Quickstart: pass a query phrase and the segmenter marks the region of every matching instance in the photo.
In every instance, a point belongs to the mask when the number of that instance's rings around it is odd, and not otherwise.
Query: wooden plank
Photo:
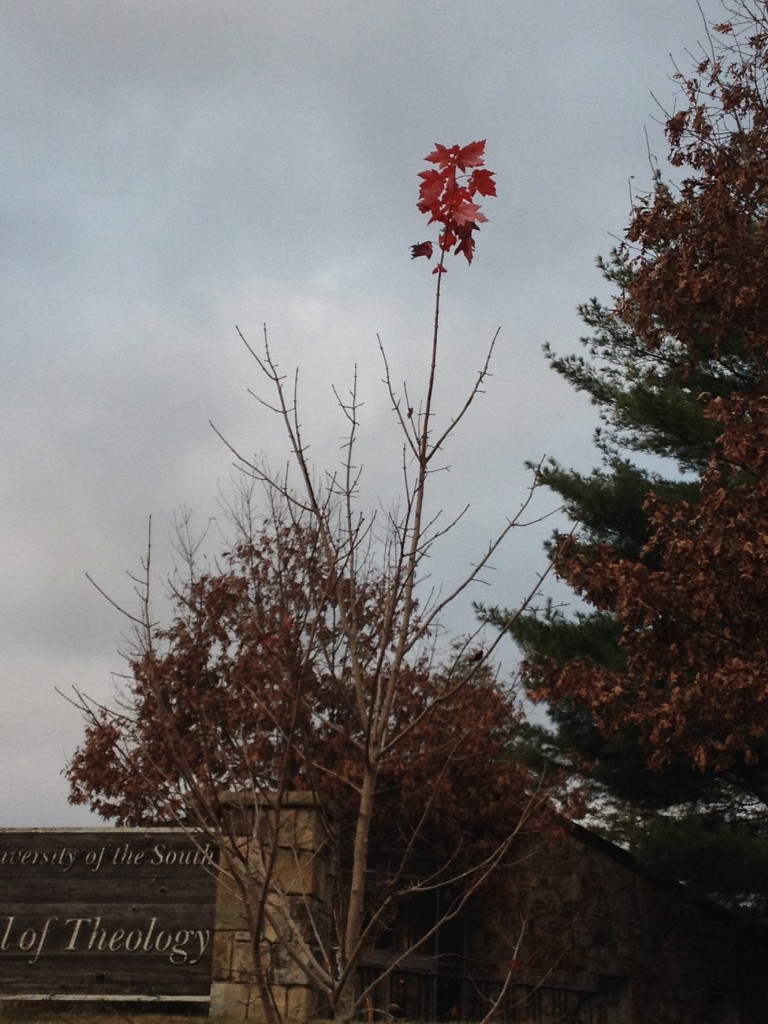
[[[0,997],[33,994],[49,995],[204,996],[210,991],[215,904],[214,852],[209,845],[202,850],[181,830],[32,830],[0,830]]]

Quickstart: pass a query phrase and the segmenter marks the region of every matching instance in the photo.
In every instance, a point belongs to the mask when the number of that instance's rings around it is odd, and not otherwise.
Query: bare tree
[[[501,755],[520,718],[513,698],[497,681],[490,662],[503,634],[481,647],[478,628],[447,647],[439,630],[444,611],[480,579],[509,533],[525,522],[536,480],[515,515],[507,517],[459,582],[444,593],[425,587],[426,561],[457,521],[427,512],[430,483],[447,444],[486,384],[495,336],[459,408],[443,423],[436,414],[441,293],[446,257],[452,250],[471,260],[480,221],[478,195],[496,195],[492,174],[483,167],[484,143],[436,148],[422,177],[419,207],[440,225],[433,330],[426,383],[418,395],[410,384],[397,388],[381,341],[384,381],[402,437],[402,489],[398,506],[386,513],[371,513],[361,505],[357,448],[361,408],[356,373],[348,397],[335,396],[347,426],[340,469],[319,474],[309,457],[301,420],[298,373],[283,374],[265,335],[258,349],[242,336],[266,388],[253,394],[282,424],[290,451],[287,469],[275,473],[267,459],[247,457],[230,445],[238,466],[263,495],[264,519],[255,519],[248,501],[236,508],[240,539],[213,572],[198,568],[193,542],[186,543],[187,577],[175,590],[173,627],[162,629],[151,618],[148,556],[140,586],[141,612],[133,617],[138,639],[121,707],[104,708],[79,695],[88,735],[69,767],[74,799],[127,822],[173,818],[222,850],[219,872],[238,902],[252,948],[251,974],[268,1024],[291,1011],[275,998],[273,943],[335,1019],[347,1021],[371,998],[372,986],[359,986],[357,969],[403,899],[438,889],[445,895],[436,918],[387,961],[387,971],[419,951],[501,864],[510,861],[515,836],[535,818],[542,797],[523,769]],[[290,794],[312,795],[314,841],[297,840]],[[323,863],[327,898],[319,902],[287,880],[316,870]],[[421,243],[412,255],[432,257],[432,243]]]

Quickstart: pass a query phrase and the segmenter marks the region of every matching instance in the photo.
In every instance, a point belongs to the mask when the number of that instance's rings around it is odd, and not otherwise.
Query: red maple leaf
[[[438,202],[445,186],[444,176],[437,170],[429,170],[420,172],[419,175],[423,180],[419,190],[420,200],[429,204]]]
[[[463,200],[452,210],[453,218],[458,225],[462,226],[472,222],[476,224],[480,222],[484,222],[488,219],[480,212],[480,206],[467,200]]]
[[[438,240],[438,244],[442,250],[447,252],[451,250],[456,243],[458,239],[456,234],[450,227],[446,227],[441,233]]]
[[[455,254],[464,253],[468,263],[471,263],[474,254],[475,240],[469,232],[461,238],[455,249]]]
[[[479,168],[474,171],[470,177],[468,185],[470,192],[477,192],[484,196],[496,196],[496,185],[494,179],[494,173],[484,168]]]
[[[444,146],[436,143],[435,150],[426,156],[425,159],[430,162],[437,163],[443,168],[448,166],[451,163],[452,155],[458,151],[458,147],[454,146],[450,148]]]
[[[433,243],[430,241],[426,241],[411,246],[411,259],[416,258],[424,255],[427,259],[431,259],[433,252]]]
[[[481,167],[484,163],[484,153],[486,140],[480,140],[471,143],[459,150],[456,158],[456,162],[459,170],[464,171],[468,167]]]
[[[448,147],[435,143],[435,149],[425,159],[430,162],[437,163],[441,169],[454,165],[462,172],[469,167],[479,167],[485,162],[483,157],[486,140],[479,140],[462,147],[455,145]]]

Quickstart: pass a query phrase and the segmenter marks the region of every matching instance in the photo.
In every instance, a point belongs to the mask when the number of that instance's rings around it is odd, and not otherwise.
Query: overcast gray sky
[[[375,334],[381,334],[397,379],[416,373],[426,358],[434,279],[425,260],[410,262],[408,246],[431,236],[415,205],[421,160],[434,146],[487,138],[487,164],[497,175],[499,198],[489,200],[473,266],[453,258],[444,286],[444,358],[439,407],[446,415],[477,368],[495,327],[502,329],[491,385],[466,422],[437,497],[450,509],[473,501],[444,562],[435,559],[436,581],[448,584],[525,494],[524,461],[549,454],[586,470],[593,466],[594,412],[547,369],[540,346],[572,351],[580,334],[576,304],[606,291],[593,262],[626,226],[630,189],[650,183],[646,129],[655,155],[666,155],[654,96],[670,110],[676,100],[671,63],[705,36],[697,0],[217,0],[0,0],[3,28],[0,46],[3,443],[0,453],[0,508],[2,685],[0,689],[0,826],[88,825],[88,812],[68,807],[61,770],[83,733],[78,715],[56,691],[79,687],[101,699],[110,696],[123,622],[84,578],[87,571],[118,600],[131,603],[130,580],[143,553],[150,513],[161,575],[175,512],[184,504],[207,521],[232,461],[208,420],[242,449],[285,456],[275,425],[246,392],[259,383],[234,327],[258,341],[265,321],[281,366],[301,364],[305,420],[318,466],[336,460],[342,426],[330,392],[333,382],[346,389],[354,363],[360,368],[365,464],[380,498],[391,500],[393,449]],[[492,586],[472,596],[513,604],[543,565],[541,539],[550,526],[516,536],[497,560]],[[703,5],[715,20],[723,13],[715,0]],[[456,614],[471,626],[468,602]]]

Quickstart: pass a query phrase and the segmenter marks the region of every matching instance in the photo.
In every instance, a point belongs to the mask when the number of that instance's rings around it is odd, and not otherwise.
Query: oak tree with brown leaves
[[[353,824],[365,737],[356,707],[348,651],[341,635],[336,594],[328,586],[316,532],[296,524],[278,526],[272,522],[257,538],[236,544],[215,569],[191,574],[172,591],[172,624],[153,627],[148,641],[130,661],[130,684],[120,698],[127,715],[94,706],[83,741],[67,768],[74,799],[121,826],[160,825],[188,814],[187,776],[214,801],[217,794],[239,792],[275,793],[279,788],[315,793],[319,806],[334,809],[326,827],[339,839],[338,857],[345,854],[340,838]],[[378,813],[372,824],[373,843],[392,854],[412,843],[414,854],[438,847],[466,868],[494,847],[520,812],[527,781],[525,770],[504,753],[521,720],[513,694],[498,682],[476,650],[457,659],[453,652],[440,663],[426,655],[403,667],[399,698],[392,710],[392,729],[399,739],[384,754],[377,786]],[[378,616],[388,583],[375,577],[357,585],[357,654],[367,662],[376,655]]]

